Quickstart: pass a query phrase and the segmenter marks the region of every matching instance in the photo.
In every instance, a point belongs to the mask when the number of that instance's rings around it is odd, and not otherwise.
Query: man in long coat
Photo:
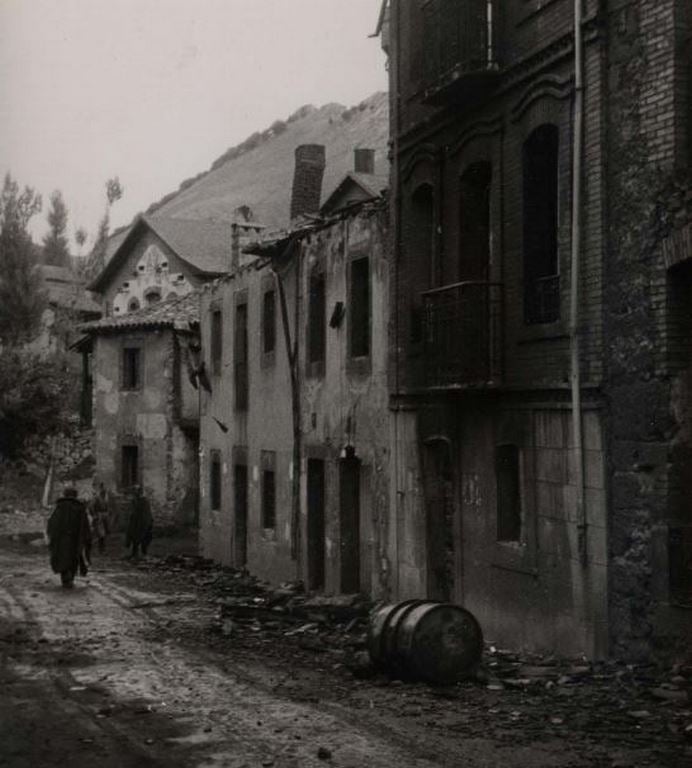
[[[77,498],[76,488],[69,487],[64,490],[62,497],[57,500],[55,508],[48,521],[47,532],[49,541],[51,566],[53,571],[60,574],[63,587],[72,588],[75,575],[79,571],[82,576],[86,575],[91,545],[91,533],[85,504]]]
[[[147,554],[147,549],[152,539],[153,531],[153,519],[149,501],[143,494],[141,486],[134,486],[125,544],[127,548],[131,547],[131,557],[138,557],[140,548],[143,555]]]

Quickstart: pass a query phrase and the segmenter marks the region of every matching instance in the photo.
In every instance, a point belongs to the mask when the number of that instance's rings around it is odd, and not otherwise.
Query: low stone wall
[[[92,447],[93,430],[82,430],[76,425],[67,431],[53,435],[35,435],[27,440],[23,448],[21,457],[31,471],[37,474],[47,472],[50,465],[52,456],[54,463],[54,482],[91,480],[94,474],[95,462]]]

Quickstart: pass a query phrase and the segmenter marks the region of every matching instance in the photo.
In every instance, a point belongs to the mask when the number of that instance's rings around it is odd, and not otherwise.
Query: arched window
[[[145,295],[145,299],[148,306],[150,306],[160,301],[161,299],[161,292],[158,288],[156,289],[152,289],[148,291]]]
[[[558,250],[558,153],[559,145],[558,130],[555,125],[545,124],[535,129],[524,143],[523,150],[523,236],[525,321],[529,324],[556,322],[560,316],[560,292]]]
[[[459,280],[477,280],[488,281],[490,250],[490,207],[491,165],[487,162],[479,162],[471,165],[466,169],[460,179],[459,212]]]
[[[411,341],[417,342],[422,340],[422,308],[420,292],[430,288],[434,246],[434,200],[433,189],[430,184],[425,183],[418,186],[412,195],[411,200],[408,233],[408,240],[411,254],[410,258],[411,288],[413,292],[411,310],[411,320],[410,333]]]

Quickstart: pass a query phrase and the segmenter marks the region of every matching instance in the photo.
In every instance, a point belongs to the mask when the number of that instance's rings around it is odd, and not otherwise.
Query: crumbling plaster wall
[[[391,553],[389,549],[389,492],[390,448],[387,371],[389,304],[387,209],[365,209],[310,235],[303,246],[302,294],[309,297],[309,275],[315,264],[320,263],[326,275],[326,320],[330,318],[338,301],[346,310],[338,327],[327,326],[325,366],[318,376],[305,375],[301,389],[304,454],[318,456],[327,462],[325,496],[326,592],[340,591],[340,539],[339,462],[348,447],[353,448],[361,466],[360,551],[360,580],[363,590],[377,597],[391,595]],[[349,339],[352,306],[349,293],[349,270],[353,258],[369,258],[370,306],[370,355],[355,358],[350,355]],[[302,498],[307,498],[307,459],[303,460]],[[301,324],[303,339],[307,334],[307,299],[303,305]],[[303,504],[303,541],[307,541],[307,508]],[[306,362],[303,358],[300,370],[306,370]]]
[[[201,335],[206,367],[213,391],[202,393],[200,472],[200,542],[204,554],[226,564],[235,565],[236,539],[233,476],[235,462],[247,464],[248,477],[247,567],[258,576],[277,582],[297,578],[297,565],[291,556],[291,491],[294,468],[289,367],[283,333],[277,292],[276,315],[276,345],[271,355],[260,352],[262,295],[267,288],[277,286],[268,265],[258,271],[256,264],[248,264],[227,278],[205,288],[202,295],[201,314]],[[234,369],[235,319],[236,305],[247,301],[248,317],[249,404],[246,412],[235,409]],[[276,455],[276,525],[274,529],[263,529],[261,522],[262,451],[273,451]],[[221,309],[223,320],[222,362],[219,375],[213,374],[210,356],[210,317],[214,309]],[[222,473],[221,509],[210,509],[210,451],[219,451]],[[293,274],[285,276],[289,319],[293,335],[295,283]]]
[[[181,524],[181,488],[189,484],[189,468],[194,452],[189,439],[181,432],[174,419],[175,404],[174,381],[176,359],[173,335],[170,330],[149,330],[136,333],[99,335],[95,337],[94,360],[94,418],[96,469],[97,478],[116,492],[123,494],[121,458],[123,445],[137,445],[141,482],[151,502],[156,525]],[[125,391],[122,386],[122,349],[129,345],[139,346],[142,351],[141,387]]]

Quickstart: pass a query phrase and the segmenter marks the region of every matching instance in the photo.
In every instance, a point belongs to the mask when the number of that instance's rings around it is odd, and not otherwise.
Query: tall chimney
[[[290,213],[291,221],[302,214],[316,213],[320,207],[321,192],[323,176],[325,168],[325,145],[313,144],[307,144],[296,147],[295,154],[295,167],[291,200]]]
[[[374,174],[375,170],[375,150],[368,148],[356,148],[354,151],[354,169],[356,173],[370,174]]]

